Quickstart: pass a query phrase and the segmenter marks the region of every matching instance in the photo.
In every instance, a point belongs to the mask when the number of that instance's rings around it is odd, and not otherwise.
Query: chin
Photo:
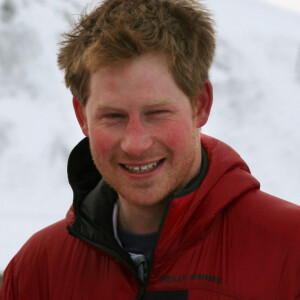
[[[166,200],[169,194],[167,191],[163,193],[163,192],[156,194],[152,194],[154,193],[150,190],[151,191],[142,191],[137,193],[135,192],[124,192],[120,191],[120,192],[117,191],[118,195],[128,203],[135,206],[144,207],[152,207],[165,203]]]

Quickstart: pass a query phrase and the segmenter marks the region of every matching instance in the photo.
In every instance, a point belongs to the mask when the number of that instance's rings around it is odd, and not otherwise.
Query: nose
[[[149,131],[141,121],[139,118],[135,117],[134,118],[130,118],[126,126],[124,134],[121,141],[121,149],[128,154],[132,156],[140,156],[149,149],[150,149],[153,144],[153,140]]]

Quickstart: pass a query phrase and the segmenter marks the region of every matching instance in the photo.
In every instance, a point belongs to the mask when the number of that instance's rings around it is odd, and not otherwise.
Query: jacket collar
[[[79,211],[84,202],[84,207],[90,207],[89,211],[85,211],[91,216],[91,220],[96,224],[100,212],[93,205],[97,206],[95,199],[96,198],[109,199],[109,203],[105,203],[105,207],[101,207],[104,209],[107,205],[110,208],[117,198],[116,192],[108,186],[104,180],[94,164],[89,147],[89,138],[85,138],[79,142],[71,152],[69,157],[67,170],[69,183],[73,191],[73,204],[67,215],[68,223],[69,225],[74,223],[80,215]],[[181,197],[190,193],[197,189],[200,185],[206,174],[208,169],[208,160],[206,152],[204,148],[202,148],[202,164],[200,172],[188,184],[185,189],[176,191],[172,197]],[[99,195],[104,193],[103,198]]]
[[[251,176],[249,168],[237,153],[227,145],[217,140],[202,134],[201,140],[204,150],[204,158],[207,152],[208,159],[204,159],[201,171],[188,185],[184,190],[174,192],[169,199],[169,206],[160,229],[160,235],[156,249],[155,255],[172,255],[184,247],[188,247],[206,231],[220,212],[227,206],[241,195],[251,190],[259,188],[259,183]],[[110,249],[116,249],[124,255],[123,251],[113,237],[112,216],[113,207],[117,197],[116,193],[101,177],[92,160],[89,148],[89,142],[86,137],[73,150],[70,155],[68,165],[68,173],[69,181],[74,193],[73,206],[67,214],[67,220],[73,233],[78,233],[86,239],[95,243],[101,242],[104,247]],[[96,202],[95,199],[102,199]]]
[[[209,166],[208,171],[200,187],[189,194],[179,197],[173,199],[163,225],[157,246],[155,256],[173,257],[181,253],[184,248],[188,248],[192,246],[204,236],[218,216],[222,214],[224,210],[246,193],[259,188],[261,184],[252,176],[248,167],[239,154],[226,144],[211,137],[201,134],[201,142],[207,153],[209,162]]]

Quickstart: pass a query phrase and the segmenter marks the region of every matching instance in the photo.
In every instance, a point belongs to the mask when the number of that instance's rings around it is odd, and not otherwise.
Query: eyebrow
[[[120,110],[121,108],[114,106],[110,105],[106,105],[101,104],[97,105],[96,109],[97,111],[102,110]]]
[[[170,99],[162,99],[164,100],[155,101],[145,105],[147,107],[161,106],[171,104],[175,103],[174,102],[174,101]]]
[[[168,105],[173,103],[174,101],[170,99],[165,99],[161,100],[155,101],[145,105],[145,107],[149,108],[159,106]],[[114,106],[114,105],[98,104],[96,108],[97,111],[102,110],[122,110],[122,108],[120,107]]]

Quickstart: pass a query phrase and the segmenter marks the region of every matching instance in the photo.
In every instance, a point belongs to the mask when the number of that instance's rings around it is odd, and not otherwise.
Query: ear
[[[88,136],[88,129],[87,122],[84,110],[84,108],[80,102],[74,97],[73,98],[73,105],[76,116],[82,131],[85,136]]]
[[[203,85],[202,89],[197,99],[195,116],[196,128],[200,128],[205,125],[207,121],[210,114],[211,108],[213,101],[213,89],[210,81],[206,80]]]

